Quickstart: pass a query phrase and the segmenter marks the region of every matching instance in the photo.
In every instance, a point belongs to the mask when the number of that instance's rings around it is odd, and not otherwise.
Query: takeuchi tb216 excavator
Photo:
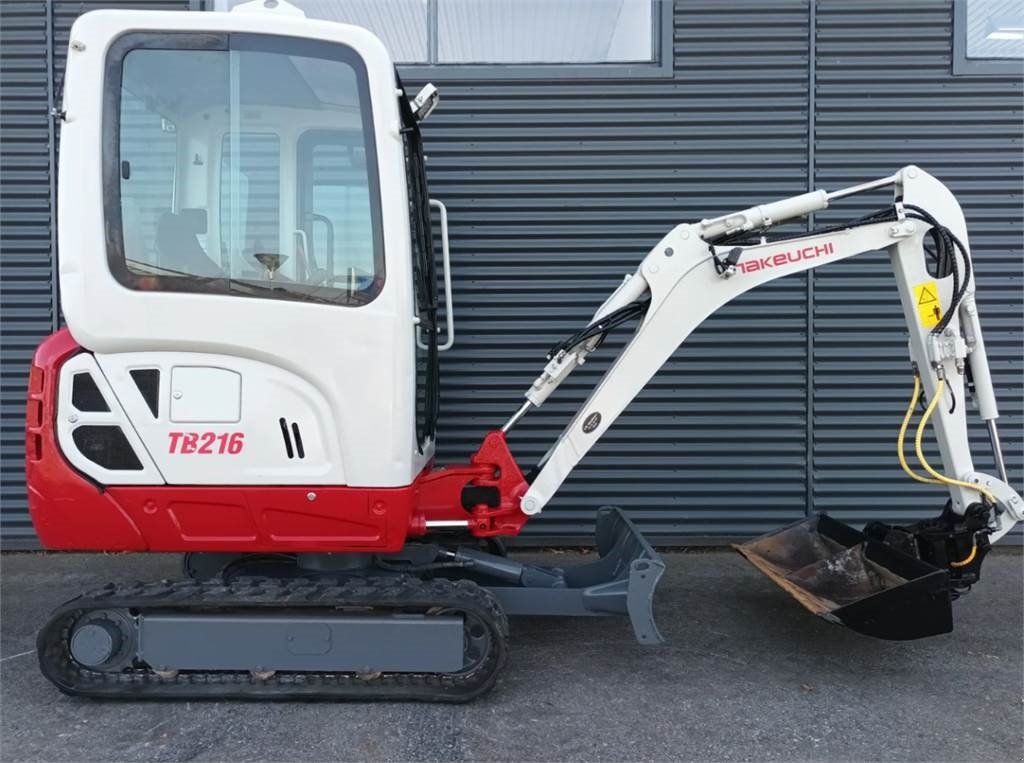
[[[595,560],[563,568],[521,564],[504,554],[502,542],[543,510],[567,476],[691,332],[729,300],[772,280],[876,250],[888,251],[907,324],[910,398],[895,453],[908,476],[944,493],[916,524],[852,527],[821,514],[739,546],[742,554],[813,613],[874,637],[908,640],[950,631],[952,602],[976,582],[989,547],[1024,516],[1021,498],[1007,483],[996,424],[998,414],[981,328],[964,215],[950,190],[917,166],[843,191],[820,190],[672,228],[575,334],[554,347],[521,404],[461,465],[434,463],[439,354],[456,342],[445,206],[429,197],[419,123],[438,105],[436,88],[406,93],[383,44],[365,29],[308,19],[285,2],[257,0],[228,13],[100,11],[84,14],[71,30],[63,104],[59,194],[60,295],[67,326],[39,346],[31,371],[27,417],[27,476],[32,518],[42,544],[52,549],[185,553],[181,582],[112,583],[59,606],[37,636],[41,671],[64,692],[94,697],[181,698],[224,697],[468,700],[491,688],[506,659],[509,615],[623,615],[642,644],[660,643],[651,603],[664,563],[618,508],[598,510]],[[549,397],[613,330],[629,325],[633,336],[540,462],[525,469],[512,457],[505,434]],[[877,188],[892,190],[892,202],[874,214],[794,238],[768,241],[767,230]],[[988,425],[996,475],[976,470],[967,445],[968,394]]]

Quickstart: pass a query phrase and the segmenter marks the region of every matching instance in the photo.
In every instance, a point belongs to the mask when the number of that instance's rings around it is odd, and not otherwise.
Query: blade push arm
[[[938,441],[943,470],[955,513],[962,514],[983,495],[995,505],[993,541],[1024,517],[1022,498],[1007,484],[995,426],[998,412],[976,306],[964,215],[955,198],[943,184],[916,167],[908,167],[890,177],[829,194],[821,190],[694,224],[677,225],[649,252],[635,273],[626,279],[596,313],[589,327],[559,348],[526,394],[527,401],[504,427],[506,431],[532,407],[539,406],[602,340],[602,331],[632,305],[647,303],[640,323],[630,341],[541,462],[540,469],[519,505],[526,515],[540,512],[577,464],[692,331],[711,314],[741,294],[769,281],[870,251],[887,250],[892,264],[908,328],[910,357],[929,401],[941,384],[944,401],[936,405],[930,418]],[[708,243],[748,231],[754,231],[828,207],[828,201],[882,186],[893,186],[896,200],[891,218],[755,246],[733,247]],[[975,471],[968,445],[965,397],[965,371],[969,363],[981,416],[989,424],[999,477]],[[928,274],[924,239],[938,225],[962,244],[962,262],[942,278]],[[919,208],[935,225],[920,217]]]

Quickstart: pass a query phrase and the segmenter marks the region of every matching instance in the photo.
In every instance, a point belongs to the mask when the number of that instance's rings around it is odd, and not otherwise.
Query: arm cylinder
[[[960,308],[961,319],[966,341],[970,350],[968,360],[974,384],[974,397],[977,402],[980,416],[987,424],[993,461],[1001,479],[1008,484],[1008,476],[996,422],[999,416],[995,393],[976,304],[972,296],[965,299]]]
[[[779,223],[791,219],[805,216],[828,206],[828,193],[823,190],[816,190],[804,194],[753,207],[717,218],[702,220],[700,224],[701,237],[708,240],[730,233],[750,230]]]

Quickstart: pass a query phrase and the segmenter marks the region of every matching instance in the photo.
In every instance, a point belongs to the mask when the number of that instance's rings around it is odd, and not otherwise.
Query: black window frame
[[[555,80],[563,78],[601,80],[605,79],[656,78],[669,78],[673,76],[674,64],[674,0],[652,0],[652,61],[576,63],[572,62],[524,63],[464,63],[396,62],[396,66],[406,80],[442,82],[448,80],[482,79],[489,80],[528,80],[532,79]],[[215,0],[190,0],[192,9],[215,10]],[[428,50],[437,43],[431,36],[431,22],[428,18]]]
[[[427,442],[434,438],[439,412],[439,373],[438,298],[431,212],[422,136],[400,76],[396,70],[395,76],[400,94],[398,100],[405,157],[405,169],[410,221],[411,267],[413,278],[413,288],[419,332],[426,342],[425,357],[416,363],[416,432],[419,449],[422,453]],[[416,351],[421,351],[417,342]]]
[[[106,52],[102,117],[102,184],[107,261],[109,270],[118,283],[133,290],[250,297],[346,307],[360,307],[372,303],[382,291],[386,282],[386,269],[378,157],[367,68],[361,56],[351,47],[342,43],[258,33],[131,31],[117,37]],[[349,65],[354,70],[360,101],[360,110],[365,147],[374,253],[375,276],[369,290],[357,291],[280,281],[264,283],[227,277],[182,276],[136,273],[129,268],[125,256],[121,188],[120,130],[124,59],[135,50],[228,51],[232,49],[263,51],[336,61]]]
[[[1007,76],[1020,77],[1024,72],[1024,59],[1002,58],[985,58],[969,57],[967,37],[968,29],[968,21],[967,17],[969,0],[953,0],[953,14],[952,33],[953,41],[952,72],[954,76]]]

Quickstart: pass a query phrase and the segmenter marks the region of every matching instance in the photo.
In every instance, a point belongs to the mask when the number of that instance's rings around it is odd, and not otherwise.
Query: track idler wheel
[[[132,660],[136,650],[136,631],[133,623],[123,612],[112,610],[99,610],[86,613],[76,621],[72,628],[69,643],[69,651],[76,662],[88,668],[100,671],[117,671],[128,665]]]

